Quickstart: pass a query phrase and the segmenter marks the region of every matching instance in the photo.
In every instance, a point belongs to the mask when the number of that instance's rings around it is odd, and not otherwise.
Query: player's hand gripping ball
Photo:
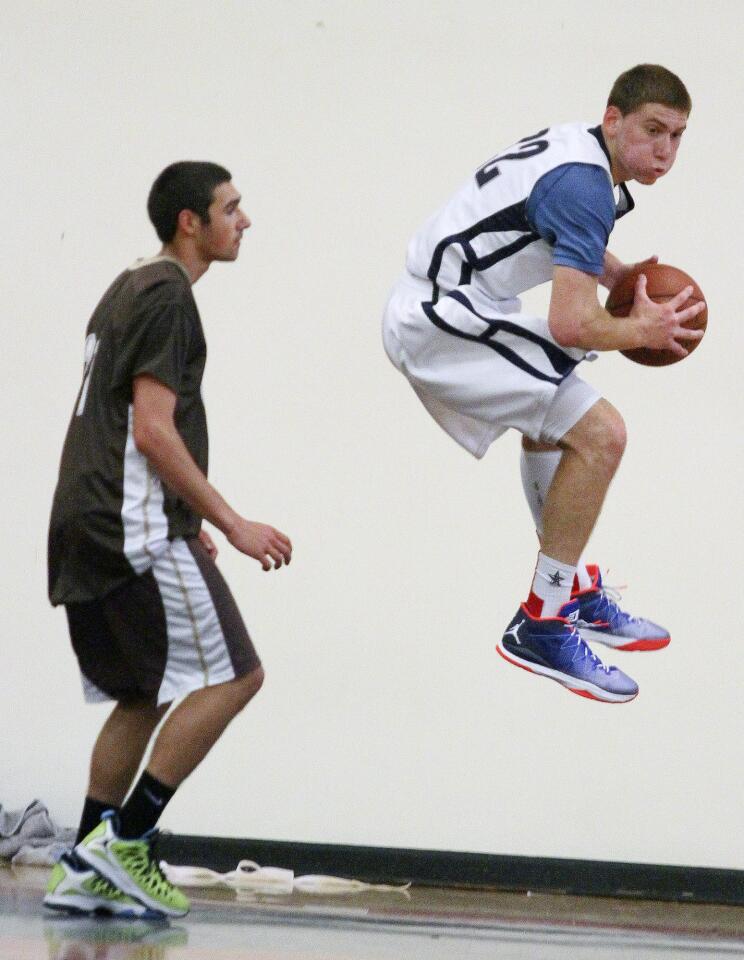
[[[700,288],[688,274],[672,266],[652,263],[643,265],[629,272],[611,289],[606,304],[607,311],[615,317],[627,317],[633,305],[636,280],[640,273],[645,274],[647,279],[646,291],[649,298],[658,303],[666,302],[687,286],[693,286],[692,295],[680,309],[684,309],[705,298]],[[652,366],[663,366],[673,364],[684,358],[669,350],[642,347],[620,351],[623,355],[640,364]],[[684,327],[695,330],[705,330],[707,325],[707,307],[697,315],[684,323]],[[688,356],[699,344],[701,340],[687,340],[680,337],[678,341],[688,350]]]

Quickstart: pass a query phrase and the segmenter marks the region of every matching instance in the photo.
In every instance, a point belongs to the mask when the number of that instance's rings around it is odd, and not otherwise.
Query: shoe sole
[[[89,916],[94,915],[116,917],[126,919],[153,919],[162,918],[164,914],[153,911],[142,904],[141,910],[131,907],[119,909],[112,908],[108,905],[83,897],[72,896],[57,900],[45,898],[43,902],[45,908],[58,912],[78,916],[82,915]]]
[[[607,633],[589,628],[579,626],[577,628],[582,638],[588,642],[599,642],[613,649],[627,651],[650,651],[662,649],[669,645],[672,637],[668,636],[651,638],[635,639]]]
[[[604,690],[596,685],[535,664],[528,664],[510,655],[499,642],[496,646],[497,653],[510,664],[521,668],[533,674],[546,677],[555,681],[571,692],[583,697],[599,702],[610,703],[625,703],[634,699],[638,694],[638,690],[630,694],[621,694]]]
[[[122,868],[108,859],[107,851],[98,856],[92,854],[82,843],[75,846],[75,852],[80,858],[100,875],[122,891],[135,899],[148,909],[163,916],[174,917],[183,917],[190,911],[188,906],[184,911],[163,904],[148,897]],[[101,849],[97,846],[96,852]]]

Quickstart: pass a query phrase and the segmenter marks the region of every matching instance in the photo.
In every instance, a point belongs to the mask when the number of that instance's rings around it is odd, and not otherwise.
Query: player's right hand
[[[250,521],[243,518],[238,518],[230,530],[225,532],[228,542],[239,551],[255,559],[260,562],[264,571],[280,568],[291,561],[292,549],[291,541],[286,535],[269,525]]]
[[[644,274],[640,274],[636,282],[634,302],[629,316],[639,322],[642,339],[639,345],[653,349],[667,349],[684,358],[689,351],[676,339],[697,340],[702,338],[704,330],[691,330],[683,326],[685,322],[693,318],[705,309],[706,305],[703,301],[698,301],[689,307],[683,307],[693,292],[693,286],[687,286],[668,301],[661,303],[650,299],[646,293],[647,279]]]

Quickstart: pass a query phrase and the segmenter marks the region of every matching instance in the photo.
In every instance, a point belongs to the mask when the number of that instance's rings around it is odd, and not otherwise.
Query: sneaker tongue
[[[559,609],[558,616],[568,621],[569,623],[574,624],[577,622],[579,615],[579,600],[570,600]]]

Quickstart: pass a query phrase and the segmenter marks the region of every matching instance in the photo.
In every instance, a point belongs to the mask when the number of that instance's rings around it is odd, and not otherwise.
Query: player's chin
[[[648,171],[644,174],[638,176],[637,178],[640,183],[644,185],[652,185],[659,179],[665,175],[668,171],[664,169],[665,170],[656,170]]]

